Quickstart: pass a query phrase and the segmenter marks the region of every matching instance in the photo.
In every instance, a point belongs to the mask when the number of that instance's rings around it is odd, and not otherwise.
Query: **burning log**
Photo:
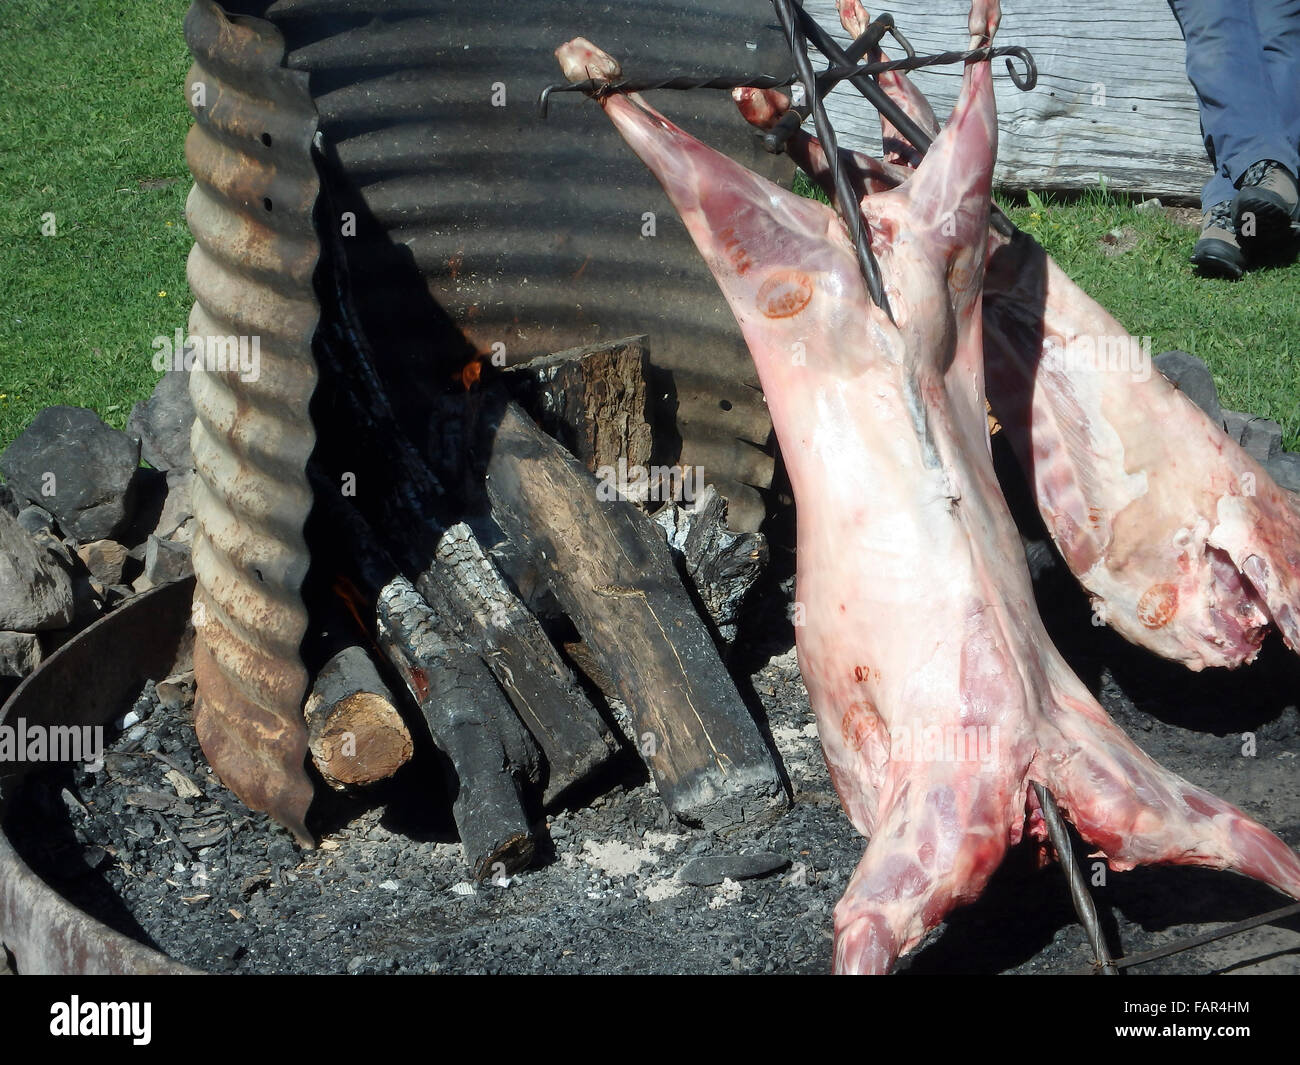
[[[304,708],[310,754],[325,781],[336,790],[374,783],[392,776],[413,756],[413,739],[394,703],[394,699],[365,650],[353,644],[334,655],[319,672]]]
[[[683,587],[662,535],[642,512],[624,500],[598,501],[592,476],[512,403],[501,416],[488,469],[488,490],[497,523],[548,580],[554,594],[574,622],[618,696],[631,710],[639,747],[669,808],[683,820],[725,831],[775,814],[784,806],[779,776],[771,755],[720,659],[711,637]]]
[[[562,442],[593,474],[602,467],[615,468],[621,458],[630,467],[647,467],[652,460],[653,432],[648,419],[648,356],[644,335],[547,355],[508,369],[502,376],[507,392],[529,412],[547,434]]]
[[[448,757],[454,772],[447,774],[455,818],[468,866],[476,880],[508,874],[528,866],[533,854],[534,840],[522,798],[519,777],[537,777],[536,750],[480,657],[462,642],[444,633],[433,611],[407,579],[398,576],[381,591],[378,602],[378,640],[418,704],[438,748]]]
[[[416,586],[438,615],[448,620],[462,638],[482,656],[545,755],[547,770],[543,801],[547,803],[609,762],[617,750],[612,735],[537,620],[509,588],[493,561],[485,554],[470,528],[461,523],[448,530],[440,541],[433,566],[421,576]]]

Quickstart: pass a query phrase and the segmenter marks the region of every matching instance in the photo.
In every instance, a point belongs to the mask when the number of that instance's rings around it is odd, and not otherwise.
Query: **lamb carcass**
[[[1272,621],[1287,645],[1300,653],[1300,504],[1216,424],[1151,366],[1144,346],[1067,276],[1031,237],[990,232],[982,314],[989,400],[1033,486],[1042,517],[1067,564],[1093,598],[1096,617],[1138,645],[1196,670],[1209,666],[1234,667],[1254,659]],[[915,159],[897,146],[898,133],[882,118],[886,162],[845,151],[840,156],[863,195],[897,186]],[[903,72],[891,72],[879,84],[925,132],[939,131],[929,104]],[[735,92],[742,114],[760,128],[771,125],[789,106],[782,93],[744,89]],[[787,148],[801,167],[830,191],[826,160],[815,138],[800,133]],[[865,30],[869,18],[858,0],[836,0],[842,23],[856,37]]]
[[[1010,844],[1044,831],[1030,785],[1037,780],[1052,789],[1066,814],[1117,870],[1159,861],[1232,868],[1300,896],[1300,862],[1287,846],[1239,811],[1151,762],[1111,721],[1055,651],[1036,613],[1020,542],[992,471],[985,418],[980,303],[996,125],[988,63],[969,64],[951,121],[919,168],[897,189],[870,195],[862,203],[895,318],[893,322],[870,301],[843,225],[830,209],[782,190],[693,139],[635,96],[605,95],[600,104],[633,149],[659,178],[720,285],[756,361],[798,504],[798,597],[807,618],[797,635],[799,659],[832,777],[852,823],[871,841],[836,911],[835,967],[842,972],[885,972],[954,906],[977,897]],[[556,51],[569,80],[618,77],[617,63],[580,37]],[[991,37],[997,6],[977,0],[970,19],[973,35]]]

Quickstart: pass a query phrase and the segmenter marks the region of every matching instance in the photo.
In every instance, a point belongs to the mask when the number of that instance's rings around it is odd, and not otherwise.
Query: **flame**
[[[369,633],[369,627],[363,620],[361,610],[365,605],[365,598],[348,577],[342,574],[337,574],[334,578],[332,585],[332,590],[342,601],[358,625],[361,631],[365,633]]]
[[[482,374],[482,364],[481,357],[477,356],[462,366],[459,377],[466,391],[470,391],[474,384],[480,381]]]

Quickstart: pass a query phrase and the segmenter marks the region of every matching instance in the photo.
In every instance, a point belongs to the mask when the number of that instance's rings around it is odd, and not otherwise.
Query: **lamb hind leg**
[[[887,974],[899,956],[908,952],[956,906],[976,899],[1005,854],[1009,839],[1010,790],[999,786],[993,777],[968,778],[957,786],[949,779],[951,766],[944,763],[910,764],[902,784],[897,781],[901,766],[895,765],[884,812],[835,913],[834,971],[838,974]]]
[[[1040,752],[1029,773],[1046,783],[1084,839],[1101,849],[1114,869],[1126,870],[1140,864],[1179,864],[1231,870],[1264,882],[1293,897],[1300,898],[1300,856],[1282,840],[1235,807],[1178,776],[1147,757],[1082,691],[1077,698],[1061,693],[1048,713],[1052,731],[1040,730]]]

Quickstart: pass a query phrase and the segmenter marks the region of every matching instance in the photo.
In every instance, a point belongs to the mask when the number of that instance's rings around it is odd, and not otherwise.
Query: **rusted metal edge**
[[[308,679],[298,651],[308,623],[300,592],[310,561],[303,530],[312,502],[305,468],[316,441],[308,406],[318,378],[311,347],[320,311],[311,282],[320,251],[312,220],[319,184],[310,149],[318,120],[305,75],[284,69],[285,41],[271,22],[227,14],[213,0],[194,0],[185,19],[185,36],[195,61],[186,79],[186,97],[195,119],[185,150],[195,184],[187,203],[187,220],[195,239],[186,274],[196,299],[190,320],[190,336],[234,338],[239,365],[213,351],[191,373],[191,393],[197,416],[192,440],[198,474],[193,503],[198,526],[193,553],[197,582],[195,601],[196,730],[203,751],[222,780],[251,808],[266,811],[309,847],[313,842],[304,823],[313,790],[305,769],[307,738],[301,710]]]
[[[149,679],[158,680],[169,674],[187,631],[194,581],[187,580],[159,587],[134,598],[96,622],[54,653],[14,691],[0,711],[0,722],[11,723],[22,717],[31,725],[101,725],[113,718]],[[3,820],[24,773],[40,767],[28,763],[0,764],[0,939],[13,955],[20,974],[101,974],[194,973],[192,969],[107,927],[70,903],[25,863],[2,831]]]

